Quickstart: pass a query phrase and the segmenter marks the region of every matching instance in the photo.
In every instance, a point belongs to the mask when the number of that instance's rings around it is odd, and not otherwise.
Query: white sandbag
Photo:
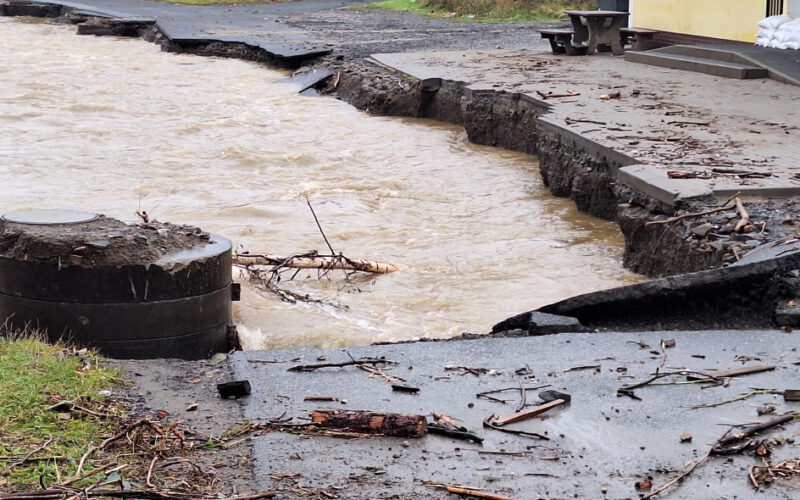
[[[776,30],[772,29],[763,29],[763,28],[758,30],[756,34],[756,38],[763,38],[770,39],[774,38],[774,37]]]
[[[770,42],[771,44],[772,39],[768,38],[757,38],[755,45],[761,46],[764,47],[770,47]]]
[[[789,42],[785,42],[785,45],[787,49],[798,50],[800,50],[800,41],[791,41]]]
[[[782,25],[793,20],[792,18],[784,14],[772,16],[763,19],[757,23],[759,27],[765,29],[776,29]]]
[[[777,30],[773,39],[783,43],[794,41],[800,41],[800,31],[791,31]]]
[[[777,29],[780,31],[800,31],[800,19],[797,19],[783,24]]]
[[[785,42],[777,40],[778,39],[774,39],[770,41],[770,45],[768,45],[772,48],[782,49],[786,49],[786,47]]]

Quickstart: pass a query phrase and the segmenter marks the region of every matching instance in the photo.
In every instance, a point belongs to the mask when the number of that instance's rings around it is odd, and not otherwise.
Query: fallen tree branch
[[[318,255],[314,252],[311,253],[288,257],[282,257],[271,254],[240,254],[234,255],[232,261],[234,265],[247,266],[257,265],[272,266],[300,269],[317,269],[330,270],[335,269],[359,271],[380,274],[392,273],[398,270],[398,265],[363,259],[351,259],[340,254],[336,255]]]
[[[431,482],[425,482],[424,484],[428,487],[444,489],[451,493],[478,498],[493,500],[517,500],[513,498],[485,492],[478,488]]]
[[[339,367],[376,364],[397,364],[396,362],[382,358],[363,358],[359,359],[337,363],[323,363],[304,365],[299,365],[291,367],[286,371],[299,372],[305,372],[312,371],[323,368],[334,367]]]

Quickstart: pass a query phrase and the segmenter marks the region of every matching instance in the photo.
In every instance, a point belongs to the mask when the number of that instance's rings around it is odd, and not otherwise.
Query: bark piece
[[[343,430],[371,434],[401,437],[424,437],[427,433],[427,424],[425,416],[419,415],[410,415],[369,411],[329,409],[321,408],[311,413],[312,423],[322,428]]]
[[[708,375],[717,379],[747,375],[767,371],[771,371],[775,369],[775,365],[753,365],[751,366],[746,366],[727,370],[709,371]],[[708,379],[698,374],[687,375],[687,380],[705,380],[712,381],[712,379]]]
[[[502,426],[534,417],[546,412],[553,408],[560,406],[566,403],[566,401],[562,399],[558,399],[520,412],[519,412],[507,417],[499,419],[493,421],[492,424],[496,426]]]

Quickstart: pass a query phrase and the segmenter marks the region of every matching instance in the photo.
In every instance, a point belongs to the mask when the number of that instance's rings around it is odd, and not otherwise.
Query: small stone
[[[776,408],[774,405],[762,405],[757,408],[757,414],[760,415],[764,415],[771,414],[775,412]]]
[[[691,227],[691,232],[696,236],[702,238],[706,236],[714,227],[709,223],[702,223]]]
[[[691,442],[693,438],[693,435],[690,433],[686,432],[680,435],[680,442]]]
[[[401,444],[403,447],[408,448],[410,445],[409,441],[403,441]]]
[[[82,264],[84,260],[84,257],[80,255],[72,254],[71,254],[68,259],[69,264],[74,266],[78,266]]]
[[[111,242],[107,240],[94,240],[85,242],[87,246],[100,250],[104,250],[110,246],[111,246]],[[112,235],[111,238],[121,238],[121,235]]]
[[[210,363],[215,364],[219,364],[223,362],[227,359],[227,354],[223,353],[215,353],[210,359]]]

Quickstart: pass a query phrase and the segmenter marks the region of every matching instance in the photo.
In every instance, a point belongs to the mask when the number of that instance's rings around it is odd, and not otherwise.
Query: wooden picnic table
[[[584,11],[570,10],[564,12],[569,16],[574,30],[573,43],[587,43],[587,55],[596,54],[598,44],[610,44],[613,55],[622,55],[624,51],[621,42],[620,30],[630,12],[595,10]]]

